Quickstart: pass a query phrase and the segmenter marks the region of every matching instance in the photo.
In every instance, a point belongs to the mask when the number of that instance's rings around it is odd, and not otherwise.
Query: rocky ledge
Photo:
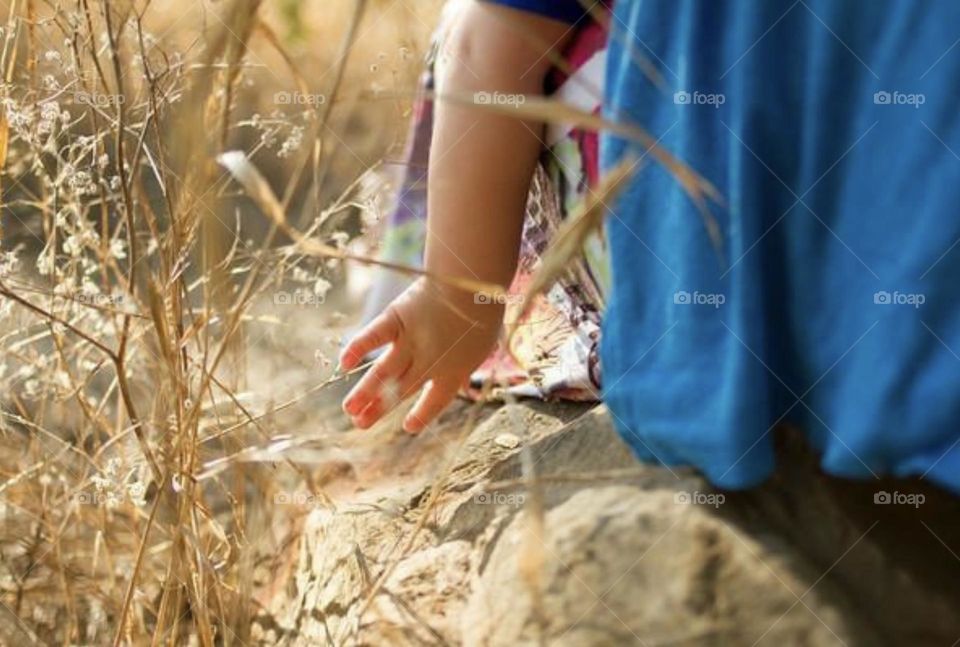
[[[299,528],[290,580],[253,627],[264,641],[288,645],[706,645],[955,645],[960,639],[960,502],[922,483],[903,481],[850,482],[823,476],[797,434],[786,430],[777,437],[781,470],[764,486],[749,492],[718,492],[693,472],[638,464],[613,430],[604,407],[512,404],[484,411],[474,425],[465,409],[449,418],[430,442],[409,438],[394,463],[387,460],[380,483],[367,483],[338,500],[337,510],[314,508]]]

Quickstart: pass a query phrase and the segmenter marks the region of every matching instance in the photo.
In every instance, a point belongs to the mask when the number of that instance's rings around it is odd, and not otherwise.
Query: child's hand
[[[504,310],[500,305],[474,302],[473,294],[441,286],[422,277],[390,304],[387,309],[353,338],[341,353],[340,364],[342,369],[349,370],[359,364],[369,352],[389,344],[390,348],[368,371],[344,400],[343,409],[359,428],[368,428],[398,403],[417,392],[425,383],[429,384],[403,422],[404,431],[417,434],[453,400],[472,372],[486,357],[497,341]]]
[[[428,219],[424,266],[436,275],[469,276],[481,281],[503,285],[511,283],[516,267],[528,190],[541,149],[542,121],[482,109],[456,101],[436,101],[428,174]],[[443,410],[494,346],[504,313],[502,305],[474,302],[474,295],[421,278],[351,341],[341,354],[341,367],[348,370],[357,366],[368,353],[382,346],[391,346],[344,400],[343,408],[360,428],[369,427],[396,404],[430,383],[402,424],[407,432],[419,432]],[[517,96],[540,94],[552,60],[551,49],[561,50],[572,29],[564,23],[484,2],[470,2],[459,13],[438,63],[437,90],[441,96],[470,97],[481,91]]]

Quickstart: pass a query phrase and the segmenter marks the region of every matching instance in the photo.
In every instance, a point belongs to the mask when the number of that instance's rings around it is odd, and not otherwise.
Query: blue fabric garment
[[[608,118],[643,125],[662,145],[715,185],[727,203],[712,209],[722,231],[722,257],[714,250],[700,214],[672,176],[658,164],[646,162],[617,202],[607,222],[615,283],[605,316],[602,359],[606,400],[622,435],[641,459],[696,466],[720,487],[745,488],[761,482],[774,468],[772,427],[783,420],[799,424],[821,454],[825,471],[847,477],[920,475],[960,493],[960,197],[960,3],[953,0],[804,0],[617,0],[614,9],[607,81]],[[601,144],[604,166],[645,154],[640,146],[611,135]],[[669,90],[655,88],[637,64],[644,57],[660,70]]]
[[[510,7],[515,9],[527,11],[570,24],[576,23],[589,14],[585,7],[577,0],[483,0],[485,1]]]

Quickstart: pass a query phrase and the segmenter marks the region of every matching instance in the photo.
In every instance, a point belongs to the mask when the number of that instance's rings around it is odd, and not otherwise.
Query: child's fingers
[[[367,429],[380,419],[384,412],[383,404],[380,398],[374,398],[368,402],[358,414],[351,418],[355,426],[361,429]]]
[[[358,398],[357,402],[362,403],[356,405],[351,402],[351,407],[359,413],[352,414],[354,424],[361,429],[368,428],[402,401],[415,394],[421,389],[425,381],[423,374],[415,373],[409,365],[399,379],[391,377],[385,379],[379,392],[366,399]]]
[[[350,370],[359,364],[367,354],[376,349],[394,341],[400,332],[400,320],[393,309],[389,309],[368,324],[349,342],[340,355],[340,367],[344,370]]]
[[[414,406],[404,419],[403,428],[407,433],[419,433],[437,416],[441,413],[454,398],[459,390],[456,382],[443,382],[431,381]]]
[[[401,387],[401,380],[407,372],[412,361],[406,351],[395,345],[372,366],[350,392],[344,400],[343,409],[348,415],[357,416],[372,400],[380,398],[387,409],[391,408],[399,398]]]

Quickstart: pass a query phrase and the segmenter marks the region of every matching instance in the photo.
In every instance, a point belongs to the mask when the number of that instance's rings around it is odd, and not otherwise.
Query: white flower
[[[54,256],[52,248],[45,248],[38,256],[36,262],[37,271],[44,276],[48,275],[54,270]]]
[[[127,257],[126,250],[126,244],[124,240],[117,238],[110,241],[110,255],[116,259],[124,259]]]
[[[40,386],[39,380],[35,379],[29,379],[24,384],[24,395],[28,398],[35,398],[39,394]]]
[[[127,489],[128,495],[133,503],[139,506],[143,506],[145,503],[146,486],[140,482],[135,482],[128,484]]]
[[[54,385],[64,391],[70,390],[71,382],[67,373],[63,370],[59,370],[54,372],[52,381]]]
[[[81,283],[80,289],[81,295],[99,295],[101,291],[99,287],[88,277],[84,277]]]
[[[67,180],[70,187],[82,195],[92,195],[96,193],[96,187],[90,174],[85,171],[76,171],[73,175],[68,175]]]
[[[8,107],[7,115],[10,123],[15,129],[20,130],[24,129],[32,124],[34,120],[34,116],[32,111],[24,110],[17,110],[14,104],[10,104]]]
[[[42,119],[50,121],[54,121],[58,119],[60,114],[60,109],[58,103],[55,101],[46,101],[39,104]]]
[[[318,278],[314,284],[313,289],[314,294],[321,298],[321,299],[325,298],[332,285],[330,282],[323,278]]]
[[[278,157],[284,158],[289,156],[295,152],[301,147],[303,140],[304,128],[299,126],[292,129],[291,133],[282,145],[281,149],[277,153]]]
[[[67,237],[63,243],[63,252],[69,256],[76,258],[79,257],[82,252],[82,238],[78,235],[74,234]]]
[[[19,269],[19,261],[16,251],[10,251],[0,255],[0,276],[4,276],[13,273]]]
[[[119,458],[114,457],[109,460],[106,467],[106,473],[111,476],[116,476],[119,472],[121,466],[121,462]]]

